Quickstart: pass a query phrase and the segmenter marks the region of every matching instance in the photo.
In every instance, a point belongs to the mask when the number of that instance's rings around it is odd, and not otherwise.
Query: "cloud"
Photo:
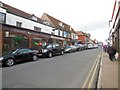
[[[107,38],[108,40],[110,29],[109,27],[105,27],[105,28],[98,29],[89,31],[86,32],[91,34],[91,38],[94,39],[98,39],[96,40],[104,42]]]
[[[78,31],[79,30],[88,31],[95,31],[101,29],[110,27],[109,26],[109,24],[107,20],[105,21],[97,21],[93,22],[83,23],[79,26],[77,26]]]

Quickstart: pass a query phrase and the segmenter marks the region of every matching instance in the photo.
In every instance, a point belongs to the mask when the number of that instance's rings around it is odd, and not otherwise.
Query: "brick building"
[[[89,43],[91,35],[89,33],[85,33],[81,31],[76,31],[76,32],[78,35],[78,39],[79,43],[84,44]]]

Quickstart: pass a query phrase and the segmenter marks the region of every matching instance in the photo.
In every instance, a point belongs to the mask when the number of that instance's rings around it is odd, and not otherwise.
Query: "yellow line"
[[[93,79],[95,75],[97,68],[99,61],[97,58],[97,63],[93,72],[93,74],[89,83],[88,88],[94,88],[90,86],[92,86]],[[100,57],[99,56],[99,58],[100,58]]]
[[[89,73],[82,87],[82,89],[85,88],[86,85],[91,74],[93,69],[94,69],[95,64],[97,61],[97,59],[99,55],[101,52],[100,52],[97,57]]]

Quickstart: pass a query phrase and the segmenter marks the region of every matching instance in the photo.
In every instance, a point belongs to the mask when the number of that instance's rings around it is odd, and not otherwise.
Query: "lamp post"
[[[85,32],[85,44],[87,44],[87,33]],[[85,26],[85,31],[86,31],[87,26]]]

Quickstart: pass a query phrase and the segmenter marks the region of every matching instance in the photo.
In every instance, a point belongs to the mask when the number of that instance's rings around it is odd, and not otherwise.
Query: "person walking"
[[[115,50],[114,46],[108,46],[108,51],[107,51],[109,55],[109,59],[112,61],[117,59],[115,57],[116,52],[116,48]]]

